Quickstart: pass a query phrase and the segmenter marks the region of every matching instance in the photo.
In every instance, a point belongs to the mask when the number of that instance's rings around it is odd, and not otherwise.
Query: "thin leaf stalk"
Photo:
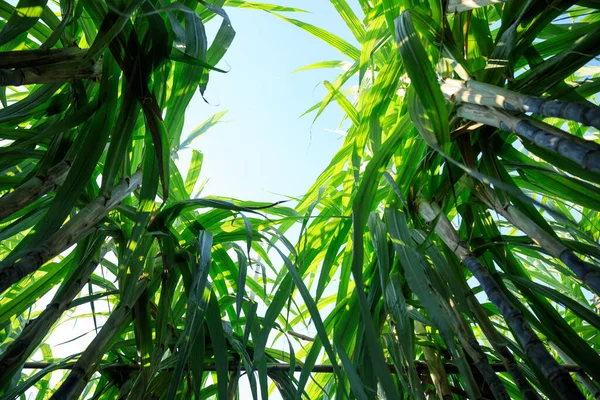
[[[478,281],[490,300],[498,309],[505,320],[524,349],[526,354],[537,366],[561,399],[580,399],[584,398],[566,370],[553,358],[522,313],[508,298],[486,267],[482,265],[470,251],[465,243],[461,240],[452,224],[438,206],[423,200],[419,205],[419,212],[424,219],[429,222],[437,221],[434,230],[442,240],[456,255]]]
[[[100,196],[86,206],[71,220],[37,247],[25,250],[21,253],[4,261],[0,266],[0,294],[27,275],[35,271],[45,263],[75,243],[98,229],[97,224],[113,209],[118,206],[123,199],[137,189],[141,183],[142,174],[139,170],[129,178],[123,180],[120,184],[116,186],[110,198]]]
[[[288,372],[292,370],[295,372],[301,372],[303,365],[293,365],[286,363],[267,363],[266,367],[268,371],[275,371]],[[106,364],[100,363],[99,369],[119,369],[135,371],[142,369],[139,364],[133,364],[115,363],[111,362]],[[334,373],[334,367],[343,368],[343,365],[321,364],[315,364],[311,370],[314,373]],[[43,369],[55,364],[48,362],[26,362],[23,367],[25,369]],[[414,361],[415,368],[419,374],[423,374],[427,372],[429,368],[426,363],[419,361]],[[444,363],[443,365],[447,374],[455,374],[459,373],[458,367],[451,363]],[[242,371],[257,371],[253,368],[247,369],[245,365],[233,364],[228,365],[228,370],[232,371],[239,368]],[[500,363],[490,363],[495,372],[506,372],[505,366]],[[569,372],[574,372],[582,368],[575,364],[566,364],[562,367]],[[73,369],[76,363],[64,363],[55,369],[68,370]],[[203,370],[209,372],[215,372],[217,367],[214,363],[203,366]],[[392,374],[398,374],[398,369],[392,364],[386,365]]]

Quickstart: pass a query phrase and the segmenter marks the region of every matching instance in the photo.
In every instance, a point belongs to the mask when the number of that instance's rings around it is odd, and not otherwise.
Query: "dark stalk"
[[[553,358],[519,309],[510,300],[485,266],[484,267],[470,251],[467,246],[460,238],[449,220],[436,205],[425,201],[420,204],[421,215],[429,222],[437,221],[435,231],[442,240],[456,255],[478,281],[491,302],[497,307],[500,313],[525,351],[528,358],[537,365],[541,372],[561,399],[585,399],[567,371]]]

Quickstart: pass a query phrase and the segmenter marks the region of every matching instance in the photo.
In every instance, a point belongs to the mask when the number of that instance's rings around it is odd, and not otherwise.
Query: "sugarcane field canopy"
[[[0,0],[0,399],[290,399],[600,399],[600,36],[600,0],[275,0],[271,3],[239,0]]]

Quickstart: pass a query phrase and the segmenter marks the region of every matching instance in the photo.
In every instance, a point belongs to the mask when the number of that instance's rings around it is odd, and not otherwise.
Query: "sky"
[[[243,200],[268,201],[280,200],[286,196],[301,196],[315,180],[341,145],[343,137],[336,132],[343,115],[337,104],[332,104],[313,125],[314,114],[298,118],[301,114],[324,97],[326,93],[321,81],[334,79],[340,71],[320,69],[293,73],[296,69],[318,61],[333,60],[344,60],[345,56],[303,30],[264,11],[226,8],[237,34],[231,46],[219,66],[229,70],[227,74],[212,73],[205,96],[208,103],[197,94],[187,110],[183,138],[210,115],[225,110],[229,110],[222,120],[228,121],[214,127],[194,142],[191,147],[204,152],[204,162],[201,177],[210,179],[201,196],[212,195],[237,198]],[[302,1],[277,1],[281,5],[287,5],[312,11],[312,13],[286,13],[289,17],[300,19],[325,28],[351,42],[353,38],[331,4],[323,0],[306,0]],[[207,23],[207,32],[214,31],[221,22],[216,19]],[[189,154],[181,154],[180,166],[186,164]]]

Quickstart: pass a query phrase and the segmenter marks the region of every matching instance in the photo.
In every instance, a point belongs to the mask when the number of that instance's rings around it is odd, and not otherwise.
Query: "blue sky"
[[[201,196],[213,195],[231,197],[247,200],[269,201],[282,199],[281,195],[302,196],[326,165],[344,140],[340,135],[330,131],[337,129],[344,113],[334,104],[312,125],[314,115],[297,118],[308,108],[323,98],[327,91],[318,82],[334,79],[340,71],[322,69],[293,73],[295,69],[318,61],[346,59],[343,55],[308,33],[264,11],[226,8],[237,34],[232,45],[219,66],[231,70],[226,74],[212,73],[206,95],[209,105],[197,94],[187,110],[183,137],[208,117],[222,110],[229,110],[224,119],[226,123],[219,124],[195,141],[192,146],[205,154],[202,177],[210,179]],[[278,5],[287,5],[312,11],[308,13],[286,15],[325,28],[351,42],[353,38],[331,4],[323,0],[278,1]],[[213,33],[221,22],[215,19],[208,24],[207,31]],[[181,165],[186,164],[188,157],[182,153]]]

